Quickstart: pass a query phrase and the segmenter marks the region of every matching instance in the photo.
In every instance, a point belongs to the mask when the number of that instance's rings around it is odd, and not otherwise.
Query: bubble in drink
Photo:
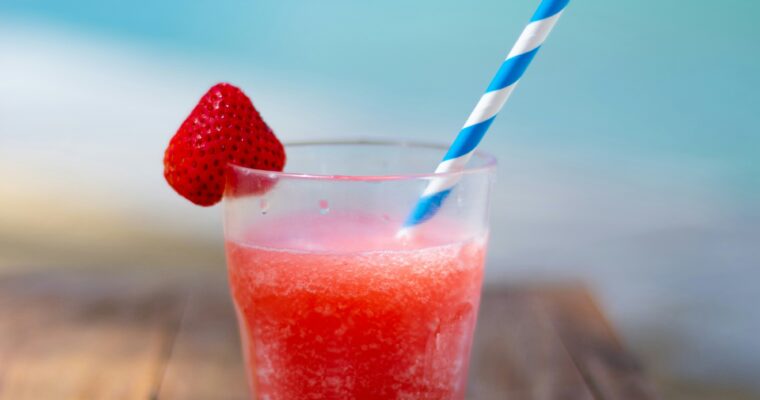
[[[327,200],[323,199],[322,199],[320,200],[319,201],[319,210],[320,214],[324,215],[330,212],[329,204]]]

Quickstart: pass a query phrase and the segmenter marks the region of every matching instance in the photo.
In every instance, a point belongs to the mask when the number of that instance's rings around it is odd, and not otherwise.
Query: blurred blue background
[[[105,1],[3,0],[0,4],[0,266],[4,269],[51,266],[198,267],[223,264],[219,208],[200,210],[176,196],[163,181],[161,159],[166,143],[202,93],[217,81],[230,81],[245,89],[282,141],[328,137],[381,137],[450,142],[536,6],[536,1],[403,1],[367,2],[339,1]],[[668,398],[749,398],[760,392],[755,376],[760,367],[760,314],[754,305],[760,298],[760,143],[757,94],[760,87],[760,27],[755,21],[760,3],[743,0],[711,1],[646,0],[631,2],[573,2],[481,146],[498,156],[501,163],[493,217],[493,241],[488,268],[488,281],[580,279],[595,288],[612,319],[655,374]]]

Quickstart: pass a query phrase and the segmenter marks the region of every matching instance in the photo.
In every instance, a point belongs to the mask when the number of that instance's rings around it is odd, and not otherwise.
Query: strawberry
[[[286,160],[283,146],[263,120],[251,101],[238,87],[225,83],[221,83],[214,86],[203,96],[172,138],[164,155],[164,175],[167,181],[178,193],[197,205],[210,206],[220,201],[223,195],[229,169],[227,164],[234,164],[250,168],[277,171],[282,171]],[[248,195],[263,192],[272,184],[262,184],[252,188],[247,188]]]

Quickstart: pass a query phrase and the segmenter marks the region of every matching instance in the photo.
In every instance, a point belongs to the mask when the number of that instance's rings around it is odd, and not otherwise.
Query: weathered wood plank
[[[53,274],[11,278],[0,281],[0,359],[0,400],[79,399],[119,400],[124,399],[149,399],[155,391],[179,317],[180,295],[175,288],[128,276],[113,277],[72,274]]]
[[[581,287],[565,287],[546,290],[536,295],[547,307],[554,326],[590,389],[597,399],[613,399],[617,400],[636,399],[653,399],[658,398],[656,391],[646,376],[639,361],[624,349],[614,331],[596,303],[587,290]]]
[[[181,328],[175,343],[158,396],[159,400],[248,400],[246,381],[243,366],[237,326],[234,311],[226,285],[223,272],[219,277],[200,277],[199,281],[192,289],[182,321]]]
[[[593,396],[553,326],[546,309],[546,305],[533,296],[531,291],[512,288],[486,290],[483,295],[473,349],[469,385],[471,398],[479,400],[530,399],[548,399],[591,400]]]

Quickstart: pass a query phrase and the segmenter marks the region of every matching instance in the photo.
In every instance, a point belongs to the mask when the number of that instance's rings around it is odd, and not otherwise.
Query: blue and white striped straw
[[[485,93],[480,99],[441,162],[436,169],[436,173],[454,172],[463,170],[475,148],[479,143],[516,86],[521,77],[545,40],[561,15],[570,0],[543,0],[487,88]],[[399,235],[403,236],[411,229],[432,217],[461,177],[455,174],[432,179],[422,194],[416,206],[407,218]]]

